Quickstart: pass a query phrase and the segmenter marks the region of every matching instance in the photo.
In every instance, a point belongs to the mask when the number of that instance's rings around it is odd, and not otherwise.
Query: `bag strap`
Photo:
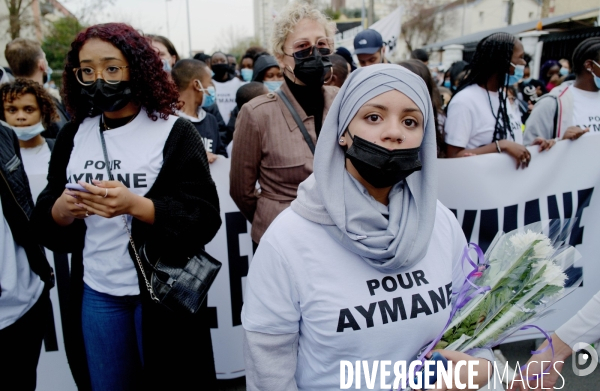
[[[154,292],[152,286],[147,277],[145,273],[143,265],[138,253],[130,230],[127,224],[127,219],[126,221],[125,215],[121,215],[124,225],[129,237],[129,241],[133,249],[137,263],[144,279],[145,285],[149,293],[152,300],[159,303],[160,301]],[[104,136],[102,115],[101,117],[99,127],[100,137],[104,156],[105,164],[108,175],[108,180],[112,180],[112,175],[110,167],[106,144]]]
[[[560,98],[556,97],[556,110],[554,115],[553,124],[553,138],[555,138],[557,137],[558,125],[558,115],[560,110],[559,99]]]
[[[299,115],[285,94],[280,90],[275,91],[284,103],[292,115],[295,121],[299,127],[302,134],[313,156],[315,152],[315,146],[310,136]]]

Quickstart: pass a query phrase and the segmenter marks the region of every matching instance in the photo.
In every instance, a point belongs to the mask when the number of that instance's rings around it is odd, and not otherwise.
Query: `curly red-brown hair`
[[[31,80],[22,78],[18,78],[11,82],[4,84],[0,87],[0,98],[2,102],[10,103],[26,94],[31,94],[35,96],[38,105],[41,113],[41,121],[45,129],[47,129],[51,126],[53,122],[59,120],[58,114],[51,96],[40,84]],[[5,117],[4,108],[0,112],[0,120],[6,121]]]
[[[63,73],[63,99],[74,123],[80,123],[87,117],[99,115],[102,111],[92,107],[86,99],[81,99],[81,92],[82,86],[76,79],[73,69],[79,67],[79,52],[87,40],[95,38],[108,42],[120,50],[128,62],[130,78],[129,84],[133,94],[133,101],[146,109],[149,118],[155,121],[160,117],[166,119],[168,115],[173,115],[180,106],[178,90],[167,74],[163,69],[163,64],[158,54],[151,45],[149,40],[129,25],[121,23],[108,23],[91,26],[79,33],[71,45],[71,49],[67,54],[65,66]]]

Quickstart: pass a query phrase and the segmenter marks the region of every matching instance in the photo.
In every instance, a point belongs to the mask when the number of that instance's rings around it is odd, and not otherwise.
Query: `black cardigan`
[[[197,252],[214,237],[221,224],[218,198],[215,185],[210,174],[205,150],[198,132],[189,121],[177,119],[165,144],[163,152],[164,162],[154,184],[145,196],[153,201],[155,209],[155,222],[151,225],[134,218],[132,224],[132,235],[137,248],[145,244],[148,257],[152,260],[162,258],[161,262],[170,262],[175,265],[184,263],[188,256]],[[194,316],[176,314],[151,301],[130,245],[130,254],[137,270],[142,300],[142,318],[144,362],[144,386],[148,389],[175,389],[177,384],[186,385],[190,381],[204,378],[203,383],[210,382],[215,378],[209,325],[205,310]],[[83,286],[83,267],[82,256],[86,227],[84,220],[75,220],[70,226],[60,227],[52,218],[51,211],[55,202],[64,191],[67,180],[66,172],[78,128],[78,124],[68,123],[59,134],[49,163],[48,185],[38,198],[32,217],[32,223],[40,242],[53,251],[72,253],[71,268],[71,285],[69,297],[68,324],[63,325],[67,357],[76,382],[80,391],[90,389],[81,325],[81,305]]]

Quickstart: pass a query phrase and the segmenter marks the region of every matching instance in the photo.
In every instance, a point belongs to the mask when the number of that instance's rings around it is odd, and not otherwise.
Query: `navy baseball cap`
[[[383,46],[383,40],[381,34],[375,30],[370,29],[366,29],[355,36],[354,41],[355,54],[372,54],[380,50]]]

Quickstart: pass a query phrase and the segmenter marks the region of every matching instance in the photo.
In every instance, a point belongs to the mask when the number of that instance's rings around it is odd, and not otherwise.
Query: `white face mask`
[[[42,133],[45,129],[42,122],[37,122],[39,123],[30,126],[20,127],[10,125],[4,121],[0,120],[0,123],[5,126],[12,129],[16,134],[20,141],[27,141]]]

